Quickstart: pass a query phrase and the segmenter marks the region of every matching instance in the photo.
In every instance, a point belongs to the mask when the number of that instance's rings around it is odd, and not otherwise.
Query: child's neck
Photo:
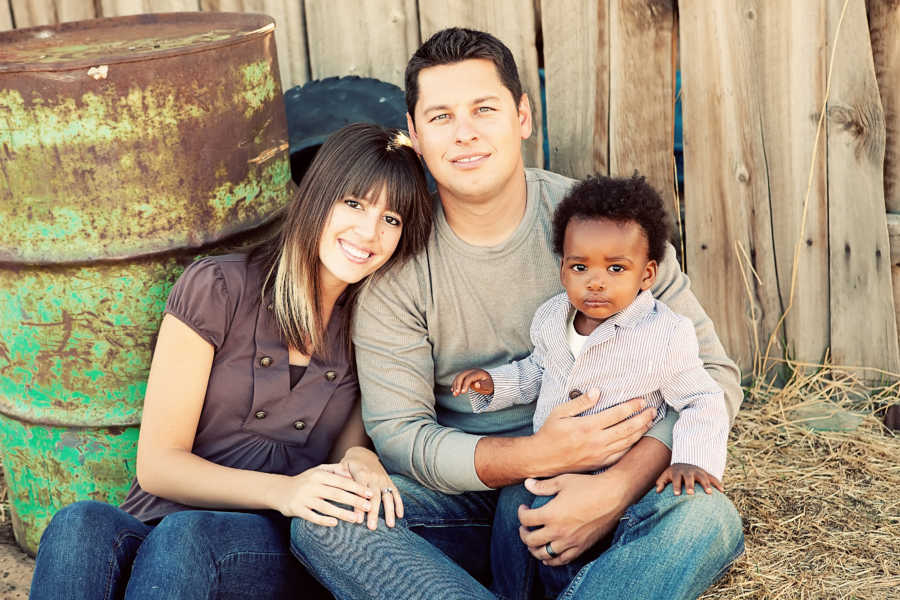
[[[573,325],[575,330],[579,335],[586,336],[590,335],[601,323],[605,322],[606,319],[592,319],[580,311],[576,310]]]

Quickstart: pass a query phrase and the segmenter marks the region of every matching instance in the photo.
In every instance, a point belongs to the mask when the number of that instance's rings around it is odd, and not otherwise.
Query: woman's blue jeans
[[[521,556],[516,509],[519,504],[530,504],[533,497],[519,485],[496,491],[449,495],[427,489],[402,476],[392,477],[404,499],[405,516],[394,529],[388,529],[382,518],[375,533],[362,526],[342,522],[332,529],[294,518],[291,528],[291,548],[295,555],[340,600],[419,598],[448,600],[496,597],[480,580],[490,585],[491,561],[496,575],[508,559]],[[588,563],[552,572],[544,584],[550,597],[559,592],[561,598],[667,599],[695,598],[717,579],[743,551],[743,536],[740,518],[731,502],[719,492],[707,496],[699,487],[695,495],[674,496],[670,485],[661,495],[652,490],[626,511],[606,548],[595,548],[587,553]],[[496,579],[492,589],[502,597],[529,598],[535,590],[537,565],[530,575],[526,571],[506,570],[517,584],[504,588]]]
[[[55,515],[42,536],[37,555],[30,598],[36,600],[139,598],[180,599],[235,599],[301,597],[308,598],[329,597],[292,556],[289,549],[289,519],[275,513],[248,513],[196,510],[171,513],[154,526],[145,524],[116,507],[101,502],[85,501],[66,506]]]

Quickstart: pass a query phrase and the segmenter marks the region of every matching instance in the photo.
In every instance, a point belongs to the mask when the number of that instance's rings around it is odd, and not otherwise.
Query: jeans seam
[[[127,538],[134,538],[138,540],[142,543],[146,536],[142,536],[126,530],[127,531],[120,531],[116,536],[113,548],[113,552],[110,556],[108,564],[105,594],[106,599],[111,600],[114,598],[113,591],[113,585],[115,580],[113,577],[113,572],[115,565],[118,561],[118,555],[120,549]]]

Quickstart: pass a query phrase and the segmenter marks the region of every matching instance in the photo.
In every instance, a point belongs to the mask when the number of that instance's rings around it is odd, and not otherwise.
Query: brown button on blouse
[[[342,313],[349,308],[339,305],[334,308],[328,328],[331,359],[326,361],[314,355],[300,381],[291,389],[288,350],[278,334],[273,315],[260,300],[262,278],[261,267],[242,254],[203,258],[189,266],[175,284],[169,296],[165,311],[183,322],[215,347],[215,352],[206,394],[194,442],[193,453],[220,465],[271,473],[294,475],[325,461],[359,394],[357,381],[348,352],[341,342]],[[175,511],[192,508],[146,493],[135,480],[121,508],[143,521],[153,520]]]

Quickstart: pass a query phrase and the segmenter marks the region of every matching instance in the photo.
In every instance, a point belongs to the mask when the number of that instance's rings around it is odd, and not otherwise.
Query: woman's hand
[[[357,446],[348,449],[340,464],[345,467],[354,481],[367,487],[373,492],[371,499],[371,508],[367,509],[368,515],[366,521],[367,527],[371,530],[376,530],[380,505],[384,505],[385,520],[388,527],[395,527],[395,518],[402,518],[404,512],[402,500],[398,491],[375,453],[367,448]]]
[[[273,503],[283,515],[290,517],[299,517],[319,525],[334,527],[339,519],[352,523],[362,523],[365,512],[372,510],[374,492],[352,478],[346,466],[341,464],[323,464],[309,469],[295,476],[284,479],[285,486],[278,491],[280,502]],[[355,510],[349,510],[337,505],[336,503],[348,506]]]

